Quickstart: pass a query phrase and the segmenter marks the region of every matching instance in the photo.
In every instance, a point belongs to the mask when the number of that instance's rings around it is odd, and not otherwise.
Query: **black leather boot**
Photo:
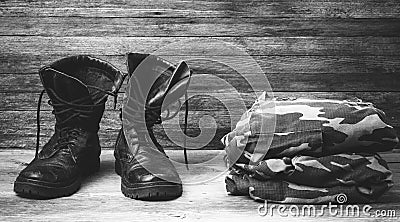
[[[131,198],[143,200],[167,200],[176,198],[182,195],[182,182],[175,168],[168,158],[164,151],[162,146],[157,142],[152,129],[154,125],[161,123],[161,114],[164,108],[170,104],[176,102],[186,92],[189,82],[191,74],[189,68],[186,63],[182,62],[176,67],[166,61],[154,56],[150,56],[142,54],[129,54],[127,60],[130,79],[127,89],[122,111],[123,121],[123,127],[120,131],[116,144],[114,154],[116,159],[115,166],[116,171],[121,177],[121,189],[124,195]]]
[[[61,197],[73,194],[79,189],[83,178],[99,169],[100,146],[98,137],[99,123],[102,117],[108,95],[113,95],[116,99],[117,92],[123,81],[123,74],[113,66],[101,60],[87,56],[74,56],[59,60],[49,66],[40,69],[39,74],[44,88],[39,99],[38,112],[38,141],[40,133],[39,122],[40,105],[42,96],[45,91],[50,99],[49,104],[53,106],[53,113],[56,117],[55,132],[39,153],[39,142],[37,141],[36,153],[35,157],[29,165],[21,171],[14,184],[14,191],[19,195],[24,197],[41,199]]]

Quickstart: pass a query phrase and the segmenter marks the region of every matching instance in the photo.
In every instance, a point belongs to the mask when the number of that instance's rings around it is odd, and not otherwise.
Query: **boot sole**
[[[27,179],[25,182],[19,181],[15,181],[14,186],[14,190],[19,196],[32,199],[48,199],[60,197],[69,196],[73,194],[79,190],[82,180],[83,179],[79,178],[71,184],[66,186],[60,187],[55,187],[38,184],[39,181],[31,180]]]
[[[183,185],[165,181],[144,183],[127,185],[122,178],[121,173],[122,170],[119,161],[115,161],[115,171],[121,178],[121,190],[124,195],[125,196],[133,199],[149,201],[159,201],[176,199],[182,195],[182,186]]]
[[[97,161],[87,163],[81,168],[87,171],[82,172],[82,176],[78,177],[75,181],[65,186],[54,186],[54,184],[45,185],[42,181],[40,181],[29,179],[23,179],[23,181],[18,181],[18,178],[14,183],[14,192],[18,195],[25,198],[34,199],[49,199],[62,197],[69,196],[77,192],[81,185],[84,178],[98,171],[100,167],[100,159],[95,160]]]
[[[181,196],[182,194],[182,189],[181,185],[175,184],[169,184],[171,185],[166,184],[162,185],[163,184],[154,184],[156,183],[148,184],[144,184],[143,182],[141,187],[129,187],[127,186],[123,183],[121,183],[121,190],[124,195],[132,199],[142,200],[149,201],[155,201],[172,200],[177,198]]]

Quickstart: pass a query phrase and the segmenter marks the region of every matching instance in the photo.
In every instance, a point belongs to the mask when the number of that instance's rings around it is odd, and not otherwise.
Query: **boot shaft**
[[[98,59],[87,56],[74,56],[59,60],[41,69],[39,73],[42,83],[50,99],[50,103],[54,108],[53,112],[56,117],[56,128],[60,129],[66,127],[77,127],[92,131],[98,131],[101,118],[105,108],[105,103],[109,94],[116,95],[123,81],[123,74],[119,70],[107,63]]]
[[[189,68],[186,63],[182,62],[176,67],[170,63],[158,57],[145,54],[132,53],[127,55],[128,73],[130,78],[126,92],[122,111],[123,129],[123,136],[120,138],[129,144],[122,143],[119,139],[116,144],[116,150],[129,149],[130,153],[135,154],[139,149],[140,145],[152,141],[160,152],[164,152],[162,146],[157,142],[153,132],[152,126],[157,123],[161,123],[161,114],[164,108],[177,101],[186,92],[191,75]]]
[[[191,74],[189,67],[185,62],[181,62],[178,66],[175,66],[169,62],[159,57],[151,55],[135,53],[131,53],[127,55],[128,72],[130,79],[127,90],[127,96],[124,107],[127,111],[122,114],[134,119],[135,119],[136,125],[141,127],[146,126],[147,128],[151,127],[156,123],[161,123],[161,113],[169,105],[177,101],[186,91],[190,80]]]

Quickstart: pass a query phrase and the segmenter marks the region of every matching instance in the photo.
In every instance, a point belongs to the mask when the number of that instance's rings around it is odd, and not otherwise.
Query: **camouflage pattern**
[[[384,112],[376,108],[370,103],[329,100],[296,99],[288,100],[269,100],[264,93],[247,112],[243,114],[235,129],[222,138],[222,143],[227,147],[226,151],[229,159],[234,161],[238,153],[242,154],[237,162],[246,163],[256,154],[254,149],[257,143],[263,143],[267,140],[272,140],[271,145],[262,151],[264,159],[284,157],[292,157],[296,155],[323,156],[341,153],[372,153],[392,150],[400,142],[394,129],[387,122]],[[261,133],[262,125],[273,124],[273,119],[277,120],[275,129],[266,126]],[[261,156],[257,156],[254,162],[261,160]]]
[[[382,158],[377,155],[363,154],[337,154],[323,157],[298,156],[291,158],[286,157],[279,159],[270,159],[261,161],[257,165],[235,164],[226,179],[226,187],[228,192],[232,195],[248,195],[255,199],[264,199],[275,202],[284,203],[324,203],[328,202],[337,203],[343,203],[338,200],[338,196],[345,194],[347,199],[346,203],[366,203],[373,202],[389,189],[393,186],[392,177],[392,173],[388,168],[386,163]]]
[[[399,142],[394,129],[387,122],[384,112],[376,108],[372,104],[359,101],[319,100],[311,99],[270,99],[264,93],[241,118],[233,131],[225,135],[222,139],[227,155],[226,159],[230,167],[230,173],[226,180],[228,192],[234,195],[249,195],[254,198],[286,203],[317,203],[334,202],[339,194],[346,194],[350,202],[367,202],[374,201],[392,186],[391,174],[384,160],[377,156],[377,152],[392,150]],[[276,124],[273,128],[274,120]]]

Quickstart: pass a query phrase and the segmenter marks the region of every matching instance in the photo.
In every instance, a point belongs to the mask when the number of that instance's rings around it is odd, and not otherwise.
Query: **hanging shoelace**
[[[189,104],[187,92],[185,92],[185,111],[184,132],[184,157],[187,170],[189,170],[188,160],[187,153],[186,145],[187,141],[187,124],[188,116]]]

